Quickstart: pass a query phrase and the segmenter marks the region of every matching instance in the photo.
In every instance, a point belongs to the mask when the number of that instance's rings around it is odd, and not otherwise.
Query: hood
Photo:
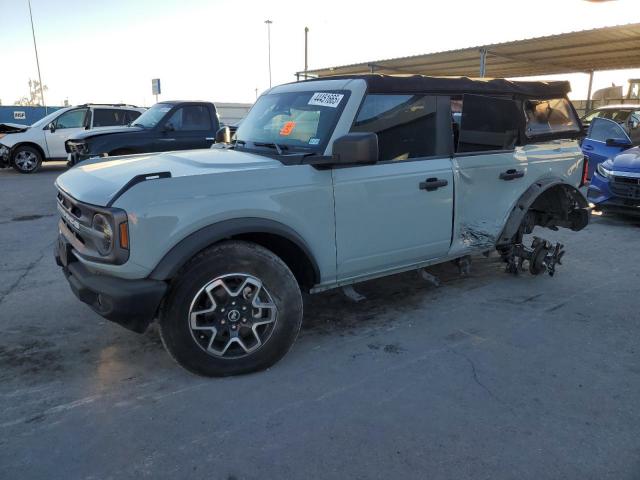
[[[135,133],[140,132],[145,130],[144,128],[131,126],[131,127],[123,126],[125,127],[116,127],[97,130],[87,130],[76,134],[70,137],[70,139],[75,140],[81,140],[105,135],[116,134],[120,134]]]
[[[619,171],[629,171],[640,172],[640,147],[634,147],[619,154],[612,158],[611,161],[613,169]]]
[[[171,177],[179,177],[220,173],[252,169],[275,168],[282,166],[280,162],[264,156],[238,151],[216,148],[204,150],[193,150],[112,157],[84,162],[59,176],[56,181],[56,185],[77,200],[94,205],[105,206],[126,185],[136,177],[169,172]],[[163,180],[149,180],[150,181],[171,181]],[[130,188],[136,188],[132,184]]]
[[[0,123],[0,133],[17,133],[26,131],[31,126],[18,124],[10,123]]]

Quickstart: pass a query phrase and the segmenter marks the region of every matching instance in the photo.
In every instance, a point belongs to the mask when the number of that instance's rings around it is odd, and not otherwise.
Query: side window
[[[590,113],[582,119],[585,122],[591,122],[594,118],[598,118],[602,113],[602,111],[594,111]]]
[[[126,115],[127,111],[119,109],[94,109],[93,118],[93,127],[119,126],[127,124]]]
[[[452,100],[452,120],[454,141],[457,135],[457,152],[467,152],[501,150],[510,150],[514,148],[517,142],[519,132],[523,125],[524,121],[518,102],[508,99],[477,95],[464,95],[462,99],[462,105],[456,104],[456,100]],[[461,113],[456,112],[461,109]]]
[[[130,124],[131,123],[141,115],[141,112],[133,110],[129,110],[128,112],[127,110],[127,114],[126,118],[127,118],[126,124]]]
[[[353,132],[370,132],[378,134],[379,150],[379,157],[380,161],[391,160],[396,161],[437,155],[436,144],[436,96],[420,95],[371,94],[366,97],[351,130]]]
[[[86,109],[74,109],[76,110],[71,110],[64,113],[60,116],[53,122],[56,129],[79,128],[83,128],[85,120],[85,116],[88,110]]]
[[[588,131],[587,138],[593,140],[605,143],[607,139],[627,139],[628,137],[623,128],[617,123],[611,120],[602,118],[595,118],[591,123]]]
[[[176,110],[167,121],[167,125],[171,124],[175,131],[209,131],[214,130],[208,108],[204,106],[194,106],[196,105],[182,107]]]
[[[527,137],[534,137],[538,135],[551,134],[566,132],[579,132],[580,128],[572,108],[568,100],[564,98],[559,99],[541,100],[524,100],[524,109],[527,121],[526,133]]]

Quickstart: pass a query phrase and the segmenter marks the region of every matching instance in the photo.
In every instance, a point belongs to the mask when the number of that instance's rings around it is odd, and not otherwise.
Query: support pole
[[[304,31],[305,35],[304,42],[304,46],[305,50],[304,55],[304,79],[307,80],[308,62],[308,36],[309,28],[305,27]]]
[[[592,90],[593,80],[594,76],[594,72],[593,70],[589,72],[589,78],[588,91],[586,105],[586,113],[590,111],[592,102],[591,100]]]
[[[484,78],[486,73],[486,59],[487,51],[484,47],[479,50],[480,54],[480,78]]]
[[[273,87],[272,86],[271,60],[271,42],[270,31],[270,27],[273,22],[268,19],[264,22],[267,26],[268,34],[268,59],[269,81],[269,88]]]
[[[40,70],[38,54],[36,40],[34,27],[32,15],[31,3],[30,0],[28,2],[32,31],[37,67],[39,81],[41,98],[43,105],[45,109],[45,115],[48,113],[46,103],[44,98],[43,87]]]

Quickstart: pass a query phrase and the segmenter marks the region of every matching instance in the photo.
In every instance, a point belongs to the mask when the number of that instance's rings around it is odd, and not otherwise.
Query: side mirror
[[[175,131],[175,127],[170,123],[166,123],[163,130],[165,133],[168,132],[173,132]]]
[[[632,144],[628,139],[624,138],[610,138],[606,139],[606,145],[612,147],[631,148]]]
[[[226,144],[231,143],[231,132],[229,127],[227,126],[223,126],[217,130],[215,137],[215,143],[224,143]]]
[[[50,133],[54,133],[56,130],[55,123],[53,122],[48,125],[48,129],[50,130]]]
[[[349,133],[335,140],[333,144],[333,150],[334,164],[340,165],[347,164],[373,164],[377,162],[379,157],[378,144],[378,136],[374,133]]]

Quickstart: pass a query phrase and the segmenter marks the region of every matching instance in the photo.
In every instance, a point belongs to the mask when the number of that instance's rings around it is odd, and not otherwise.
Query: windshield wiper
[[[255,146],[260,146],[277,149],[276,150],[278,154],[278,155],[282,155],[284,150],[289,150],[288,146],[284,145],[281,145],[274,142],[253,142]]]
[[[130,126],[136,127],[136,126],[144,128],[146,128],[143,124],[137,123],[132,123],[134,124],[130,124]]]

